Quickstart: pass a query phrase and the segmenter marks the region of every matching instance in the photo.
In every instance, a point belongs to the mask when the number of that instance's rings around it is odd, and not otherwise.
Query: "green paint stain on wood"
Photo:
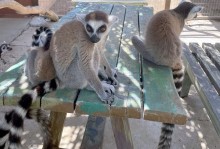
[[[89,115],[95,115],[97,113],[101,113],[99,114],[103,113],[107,113],[108,111],[109,110],[105,107],[108,105],[104,106],[101,104],[92,103],[88,102],[83,102],[81,105],[80,101],[78,104],[80,105],[80,110],[83,111],[87,111],[85,112]]]

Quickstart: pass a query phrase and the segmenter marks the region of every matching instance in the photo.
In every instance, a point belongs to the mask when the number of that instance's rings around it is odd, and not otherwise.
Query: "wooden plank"
[[[216,67],[205,53],[204,51],[198,44],[194,43],[190,43],[189,46],[189,47],[191,50],[193,54],[198,60],[201,66],[206,73],[212,83],[216,89],[219,94],[220,94],[220,72]]]
[[[61,140],[62,132],[66,116],[66,113],[58,112],[51,112],[50,115],[51,126],[52,143],[53,147],[59,148],[60,140]]]
[[[2,74],[0,77],[0,93],[2,100],[3,101],[1,101],[3,105],[17,105],[17,103],[21,96],[28,91],[29,86],[30,87],[26,76],[24,76],[23,72],[23,68],[25,61],[25,55],[18,60],[16,64],[13,65],[3,73]],[[39,100],[37,100],[33,105],[33,107],[39,107]]]
[[[204,72],[201,67],[197,62],[193,55],[191,53],[189,49],[185,43],[183,46],[183,52],[184,54],[183,59],[186,70],[190,78],[198,93],[201,98],[204,105],[215,128],[219,136],[220,136],[220,109],[219,111],[220,103],[220,98],[218,94],[213,86],[210,82],[207,76]]]
[[[150,62],[144,60],[143,65],[143,70],[144,92],[144,119],[146,120],[159,121],[164,123],[179,124],[185,124],[187,119],[186,114],[183,108],[178,94],[175,88],[173,81],[171,69],[167,67],[156,65]]]
[[[220,52],[214,47],[215,46],[209,43],[203,43],[202,46],[204,50],[205,48],[206,53],[209,57],[219,70],[220,70]]]
[[[89,116],[88,120],[84,134],[80,149],[100,149],[102,148],[102,144],[104,136],[104,130],[105,126],[106,118],[102,117]]]
[[[0,76],[0,94],[2,98],[3,95],[7,90],[10,85],[17,80],[19,76],[18,74],[20,74],[22,72],[23,66],[25,62],[24,57],[20,58],[22,59],[19,59],[17,63],[12,66],[3,73]]]
[[[23,94],[28,92],[29,91],[31,87],[28,81],[28,78],[23,74],[25,73],[19,72],[21,73],[17,73],[17,77],[19,77],[8,87],[7,92],[5,92],[3,96],[4,98],[4,105],[17,105],[17,103],[20,99]],[[40,106],[40,99],[38,98],[35,103],[32,104],[32,108],[33,107],[39,108]]]
[[[132,149],[134,148],[131,135],[129,123],[128,118],[120,117],[111,117],[112,130],[113,130],[114,135],[116,143],[117,149]]]
[[[215,47],[220,53],[220,43],[215,43]]]
[[[122,90],[124,92],[122,100],[118,100],[112,104],[111,109],[111,115],[114,116],[123,116],[133,118],[141,118],[141,99],[140,78],[140,68],[139,57],[137,52],[133,46],[130,39],[132,35],[137,34],[138,34],[138,10],[140,7],[131,6],[127,6],[126,9],[126,13],[124,22],[123,26],[123,31],[120,48],[119,58],[117,66],[118,71],[121,77],[121,78],[118,79],[122,87],[118,90]]]
[[[165,9],[170,9],[171,1],[172,0],[165,0]]]
[[[184,78],[182,88],[180,95],[180,97],[185,98],[183,97],[187,97],[190,90],[190,88],[192,84],[192,83],[187,72],[184,73]]]
[[[63,89],[59,89],[54,92],[49,93],[44,96],[43,97],[41,100],[41,108],[48,110],[59,112],[72,113],[74,111],[74,107],[73,103],[77,96],[77,90],[65,88]]]

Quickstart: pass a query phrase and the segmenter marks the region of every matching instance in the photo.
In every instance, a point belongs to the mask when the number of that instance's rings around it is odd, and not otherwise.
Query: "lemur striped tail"
[[[158,149],[170,149],[171,145],[172,139],[173,130],[175,126],[174,124],[163,123],[161,129],[161,133],[160,140],[158,145]]]
[[[32,46],[35,47],[35,46],[38,47],[43,47],[45,51],[49,49],[50,45],[50,42],[53,34],[50,28],[42,26],[40,28],[36,29],[35,33],[32,37],[33,39]]]
[[[172,69],[174,82],[176,88],[179,95],[180,95],[182,87],[182,83],[184,78],[184,66],[183,65],[179,68],[174,68]]]
[[[162,125],[161,132],[160,140],[158,145],[158,149],[170,149],[171,145],[172,139],[173,130],[175,126],[174,124],[163,123]],[[173,74],[173,78],[176,89],[179,95],[180,95],[182,87],[182,83],[184,78],[184,66],[182,65],[178,65],[178,68],[173,68],[172,70]]]
[[[51,136],[49,124],[49,119],[47,115],[44,110],[38,109],[39,110],[30,109],[31,106],[38,96],[42,97],[45,94],[49,92],[57,89],[58,85],[58,83],[56,79],[54,79],[48,82],[44,82],[40,84],[35,87],[28,93],[24,94],[18,102],[18,103],[17,107],[13,110],[6,114],[0,126],[0,149],[20,149],[22,148],[21,143],[21,138],[23,131],[23,125],[25,117],[33,119],[37,121],[40,125],[41,130],[44,138],[44,144],[48,146],[44,148],[48,148],[51,144],[50,143],[50,136]]]

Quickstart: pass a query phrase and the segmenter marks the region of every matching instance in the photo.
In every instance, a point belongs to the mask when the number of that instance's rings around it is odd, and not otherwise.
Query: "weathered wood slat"
[[[189,46],[189,47],[191,50],[193,54],[198,60],[203,69],[206,73],[212,83],[216,89],[219,94],[220,94],[220,72],[216,67],[205,53],[204,51],[198,44],[194,43],[190,43]]]
[[[101,149],[102,147],[103,138],[104,134],[104,130],[105,126],[106,118],[102,117],[89,116],[88,120],[84,134],[80,149]]]
[[[24,57],[22,57],[22,58],[18,60],[18,62],[14,65],[12,66],[3,73],[1,73],[0,78],[0,92],[1,100],[0,98],[2,105],[3,103],[3,96],[5,92],[6,92],[9,87],[10,86],[19,78],[18,74],[21,74],[23,66],[23,65],[25,62]]]
[[[62,132],[66,116],[66,113],[58,112],[52,112],[50,113],[51,129],[53,131],[51,131],[52,142],[51,142],[54,148],[59,148],[60,140],[61,140]]]
[[[220,53],[220,43],[215,43],[215,47]]]
[[[130,132],[130,128],[128,118],[116,117],[111,117],[112,130],[113,130],[116,143],[117,149],[131,149],[135,148],[133,146],[132,137]]]
[[[203,43],[202,46],[204,50],[205,48],[206,53],[210,58],[219,70],[220,70],[220,52],[216,49],[215,49],[214,45],[213,45],[210,43]]]
[[[197,62],[193,55],[191,53],[188,47],[184,44],[183,49],[184,56],[183,57],[184,64],[186,68],[186,70],[189,76],[197,91],[200,96],[205,107],[214,126],[218,134],[220,135],[220,109],[219,111],[220,103],[220,98],[218,94],[213,86],[210,82],[207,76],[204,72],[201,67]]]
[[[24,56],[20,58],[17,63],[12,66],[5,72],[0,76],[0,92],[2,100],[3,105],[17,105],[17,102],[20,98],[22,94],[26,93],[29,89],[30,87],[26,76],[24,76],[23,72],[23,68],[25,61],[25,57]],[[39,107],[40,105],[40,100],[38,100],[31,106],[35,107]]]
[[[185,98],[183,97],[187,97],[190,90],[190,88],[192,84],[192,83],[187,72],[184,73],[184,78],[182,88],[180,95],[180,97]]]
[[[140,79],[140,66],[138,54],[131,42],[131,38],[133,34],[138,34],[138,11],[139,7],[131,6],[127,6],[126,9],[126,13],[124,22],[123,26],[123,32],[121,41],[119,58],[117,66],[120,75],[123,77],[118,79],[121,84],[121,89],[124,93],[124,98],[121,98],[124,100],[118,100],[116,104],[116,102],[112,104],[111,109],[111,113],[115,113],[111,115],[113,115],[117,116],[116,114],[121,110],[120,112],[124,115],[128,117],[136,118],[140,118],[141,116],[141,108],[142,102],[141,98]],[[122,108],[119,107],[124,107]]]
[[[172,73],[170,68],[161,66],[155,65],[145,60],[143,60],[142,68],[144,89],[143,88],[144,96],[144,119],[148,120],[164,122],[164,123],[185,124],[187,119],[186,114],[184,110],[180,101],[180,99],[176,91],[175,87],[173,83]],[[140,35],[143,36],[145,31],[146,25],[152,15],[152,11],[150,11],[146,9],[142,10],[139,10],[139,17]]]
[[[151,63],[144,60],[143,65],[143,70],[144,92],[144,119],[149,120],[155,121],[159,121],[165,123],[181,124],[185,124],[187,119],[186,114],[183,108],[179,97],[175,88],[174,84],[172,80],[172,73],[170,68],[156,65]]]

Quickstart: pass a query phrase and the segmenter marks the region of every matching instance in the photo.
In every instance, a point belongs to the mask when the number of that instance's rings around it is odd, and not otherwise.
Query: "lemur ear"
[[[85,21],[85,18],[86,14],[76,14],[76,19],[83,23],[84,25]]]
[[[117,23],[119,19],[118,18],[118,17],[113,15],[109,15],[108,18],[109,23],[112,25],[115,23]]]

